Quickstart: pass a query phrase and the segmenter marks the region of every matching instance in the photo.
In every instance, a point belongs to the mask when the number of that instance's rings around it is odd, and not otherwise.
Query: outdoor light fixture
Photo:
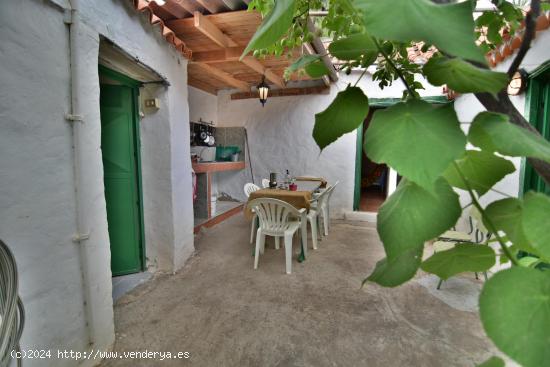
[[[527,73],[524,69],[519,69],[513,76],[511,81],[509,83],[507,90],[508,95],[512,95],[513,96],[518,95],[524,91],[526,87],[527,83]]]
[[[265,76],[263,76],[262,79],[261,83],[257,86],[258,93],[259,95],[259,99],[262,104],[262,108],[264,106],[267,100],[269,91],[269,87],[265,82]]]
[[[165,5],[165,0],[155,0],[155,1],[158,6],[162,6]]]

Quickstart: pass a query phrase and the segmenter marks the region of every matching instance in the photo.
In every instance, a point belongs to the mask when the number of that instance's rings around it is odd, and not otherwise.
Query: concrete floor
[[[418,274],[415,280],[395,289],[388,289],[369,284],[361,290],[360,283],[384,254],[373,224],[361,223],[334,223],[329,237],[321,243],[317,251],[311,250],[305,263],[293,262],[293,275],[286,275],[284,271],[284,249],[274,251],[272,241],[268,242],[258,270],[253,270],[253,259],[248,241],[249,225],[242,216],[238,215],[200,235],[196,242],[197,253],[179,274],[157,276],[121,298],[115,306],[116,351],[151,351],[190,352],[189,360],[117,360],[105,361],[103,366],[386,366],[474,366],[497,352],[484,334],[474,307],[480,283],[469,277],[460,278],[459,282],[445,282],[442,294],[434,290],[436,279],[425,274]],[[298,253],[298,241],[294,250]]]

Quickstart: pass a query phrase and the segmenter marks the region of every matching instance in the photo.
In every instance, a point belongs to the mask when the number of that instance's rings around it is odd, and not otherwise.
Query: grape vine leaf
[[[328,107],[323,111],[315,115],[315,123],[313,131],[313,136],[317,144],[321,150],[336,140],[344,134],[352,131],[362,124],[368,112],[369,106],[368,99],[361,89],[357,87],[348,86],[345,90],[340,92]]]
[[[495,95],[508,85],[508,77],[506,73],[491,71],[487,69],[481,69],[459,58],[432,57],[423,68],[423,71],[430,83],[437,86],[446,85],[454,91],[461,93],[469,93],[488,92]]]
[[[475,43],[474,22],[472,12],[472,5],[470,1],[442,5],[436,4],[429,0],[394,0],[390,1],[372,0],[354,0],[354,7],[362,12],[363,22],[369,34],[379,38],[402,42],[417,41],[424,41],[451,55],[486,64],[484,56]]]
[[[374,53],[378,54],[378,50],[376,46],[369,35],[364,33],[358,33],[345,38],[338,39],[330,44],[328,49],[331,55],[341,60],[354,60],[358,59],[363,55],[370,55]]]
[[[519,267],[513,267],[498,272],[485,283],[479,298],[480,316],[482,323],[487,334],[499,349],[525,367],[532,367],[547,366],[550,362],[550,326],[550,273],[529,268]]]
[[[446,280],[452,276],[464,272],[480,272],[488,270],[495,265],[495,253],[491,247],[484,245],[469,243],[458,243],[452,248],[445,251],[437,252],[421,264],[421,269],[425,271],[436,275],[442,279]]]
[[[504,155],[511,156],[522,156],[536,158],[550,162],[550,143],[542,137],[509,122],[509,119],[507,115],[491,112],[482,112],[477,115],[471,125],[468,135],[468,140],[474,145],[486,151],[497,152]]]
[[[529,241],[532,247],[536,249],[538,254],[545,259],[550,260],[550,197],[542,193],[529,192],[525,195],[524,202],[524,206],[522,216],[522,225],[525,236]]]
[[[281,38],[289,29],[292,23],[294,13],[296,5],[296,0],[276,0],[272,10],[263,20],[261,24],[258,28],[242,54],[241,59],[248,54],[251,50],[267,48]]]
[[[430,187],[437,178],[443,173],[450,163],[461,156],[465,150],[466,138],[460,127],[455,111],[451,105],[435,106],[420,100],[410,100],[395,105],[384,110],[379,110],[374,113],[372,120],[365,134],[364,151],[371,160],[378,163],[386,163],[397,171],[403,176],[423,186]]]
[[[393,257],[389,258],[388,257],[378,261],[374,270],[363,282],[370,281],[385,287],[395,287],[404,283],[414,277],[421,263],[422,257],[423,244],[410,248]]]
[[[493,154],[482,151],[468,150],[463,157],[455,161],[463,175],[465,176],[471,188],[477,192],[480,196],[484,194],[505,176],[515,171],[514,165],[509,161]],[[454,164],[451,163],[443,175],[452,186],[462,189],[467,190],[467,187]]]
[[[430,189],[420,186],[409,180],[402,179],[397,189],[384,203],[380,208],[377,219],[377,229],[384,246],[387,257],[391,259],[395,258],[405,251],[418,246],[426,241],[434,238],[454,225],[459,217],[461,212],[458,196],[443,178],[438,178]]]

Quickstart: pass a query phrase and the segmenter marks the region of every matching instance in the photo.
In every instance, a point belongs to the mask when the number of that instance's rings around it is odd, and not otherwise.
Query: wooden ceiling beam
[[[214,95],[217,95],[217,89],[213,86],[199,79],[192,77],[188,77],[188,85]]]
[[[166,0],[165,4],[161,7],[162,9],[167,11],[173,15],[177,18],[182,18],[189,17],[192,13],[190,12],[180,4],[178,3],[174,0]]]
[[[253,70],[262,75],[267,79],[279,87],[284,88],[286,83],[285,83],[284,79],[276,74],[271,70],[266,68],[262,63],[252,56],[246,56],[240,61]]]
[[[194,0],[197,2],[211,13],[214,14],[229,10],[234,10],[229,8],[225,2],[221,0]]]
[[[203,34],[221,47],[223,48],[234,47],[239,46],[233,40],[226,35],[214,24],[210,21],[203,15],[199,12],[194,12],[194,26]]]
[[[192,14],[196,11],[202,11],[204,10],[202,6],[200,4],[193,0],[166,0],[166,4],[163,6],[165,7],[170,3],[172,7],[180,7],[190,14]]]
[[[239,46],[235,47],[231,47],[220,50],[201,52],[195,52],[192,56],[194,61],[199,62],[212,63],[216,63],[232,61],[239,61],[240,57],[244,51],[245,47],[243,46]]]
[[[241,80],[236,79],[230,74],[224,71],[214,67],[206,63],[194,62],[193,61],[193,65],[196,65],[202,69],[206,73],[214,77],[219,79],[225,83],[240,90],[244,92],[250,91],[250,86],[245,82]]]
[[[268,96],[269,98],[276,97],[292,96],[301,95],[324,94],[330,94],[330,88],[325,86],[313,86],[315,87],[293,88],[288,88],[282,89],[270,90]],[[247,99],[258,98],[258,93],[254,91],[255,92],[249,92],[235,93],[231,94],[231,100]]]
[[[312,46],[317,54],[322,55],[321,59],[329,71],[329,76],[330,80],[335,82],[339,79],[335,68],[322,41],[318,36],[315,36],[312,42]],[[314,35],[318,33],[318,31],[314,24],[312,20],[308,16],[307,21],[307,25],[309,32],[313,33]]]
[[[195,11],[194,16],[194,26],[206,36],[227,51],[230,48],[237,48],[237,43],[233,41],[230,37],[223,33],[216,25],[211,22],[203,15]],[[264,76],[270,81],[282,89],[285,85],[283,78],[279,76],[272,71],[266,68],[262,63],[252,56],[246,56],[240,61],[253,70]],[[227,56],[234,58],[235,54],[227,55],[226,51],[225,57],[227,60]]]

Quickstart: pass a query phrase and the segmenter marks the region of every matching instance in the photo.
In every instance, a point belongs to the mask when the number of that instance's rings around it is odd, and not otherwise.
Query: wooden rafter
[[[311,44],[307,43],[306,42],[303,46],[306,53],[311,55],[316,54],[316,53]],[[328,86],[330,85],[330,81],[328,76],[325,75],[321,77],[325,85]]]
[[[250,86],[246,82],[239,80],[235,78],[230,74],[224,71],[217,68],[213,67],[208,64],[204,63],[192,63],[195,65],[199,66],[204,72],[208,73],[230,85],[244,92],[250,91]]]
[[[199,12],[194,12],[194,24],[195,28],[199,30],[203,34],[221,47],[223,48],[234,47],[239,46],[233,40],[226,35],[215,25],[211,22],[203,15]]]
[[[294,88],[290,88],[271,90],[269,93],[269,97],[277,97],[292,96],[301,95],[324,94],[330,94],[330,88],[325,86],[313,86],[315,87]],[[257,92],[244,92],[240,93],[235,93],[231,94],[231,100],[247,99],[258,98]]]
[[[326,49],[323,43],[317,35],[312,42],[313,47],[317,54],[322,55],[321,59],[329,71],[329,76],[330,80],[334,81],[334,82],[338,80],[338,76]],[[317,30],[312,20],[308,16],[307,22],[308,31],[314,34],[317,34]]]
[[[211,22],[203,15],[195,11],[194,16],[194,25],[197,29],[214,42],[226,50],[230,48],[234,49],[238,47],[238,44],[225,34],[215,25]],[[259,74],[264,75],[271,82],[281,88],[285,86],[283,78],[279,76],[271,70],[267,69],[262,63],[252,56],[246,56],[240,61]]]
[[[212,63],[216,63],[232,61],[239,61],[240,57],[245,50],[245,46],[238,46],[236,47],[231,47],[220,50],[193,53],[193,61],[199,62]]]

